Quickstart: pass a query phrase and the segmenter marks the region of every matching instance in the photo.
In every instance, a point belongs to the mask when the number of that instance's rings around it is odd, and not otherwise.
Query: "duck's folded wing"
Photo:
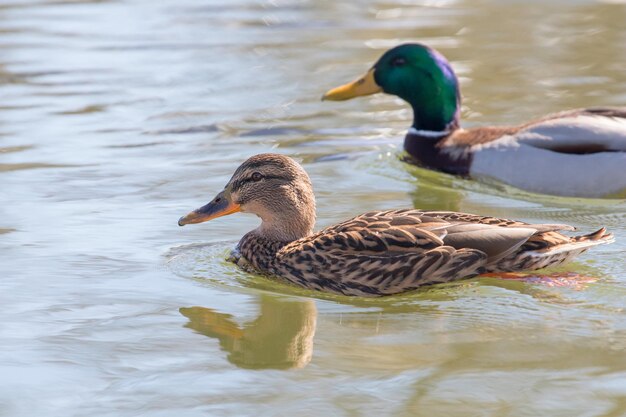
[[[405,209],[366,213],[342,223],[327,228],[312,236],[293,243],[298,248],[317,252],[334,251],[363,255],[388,256],[405,253],[420,253],[443,246],[451,246],[455,249],[477,249],[486,253],[490,258],[502,256],[513,251],[535,234],[565,230],[575,230],[572,226],[561,224],[532,224],[506,219],[455,212]]]
[[[421,211],[408,209],[366,213],[344,222],[325,229],[315,235],[311,239],[318,249],[332,249],[363,254],[388,254],[429,250],[444,245],[442,238],[446,233],[445,228],[451,224],[443,219],[424,217]]]
[[[626,152],[626,108],[590,108],[576,110],[555,114],[522,127],[518,132],[513,135],[517,143],[568,154],[586,154],[602,152]]]
[[[557,114],[513,128],[480,128],[461,130],[449,139],[445,148],[451,156],[472,154],[469,172],[470,177],[488,180],[494,179],[521,189],[546,194],[598,198],[621,198],[626,192],[626,178],[623,174],[626,161],[626,109],[605,109],[576,110]]]
[[[487,225],[510,228],[533,228],[538,232],[559,231],[563,230],[570,231],[574,231],[577,229],[567,224],[532,224],[520,221],[495,217],[478,215],[467,213],[448,211],[420,211],[422,218],[436,218],[451,223],[483,224]]]
[[[395,211],[368,213],[324,230],[310,237],[293,242],[282,249],[278,255],[284,268],[288,268],[290,274],[310,283],[319,282],[320,286],[335,285],[338,292],[346,292],[346,288],[357,288],[364,294],[385,294],[415,288],[421,285],[450,281],[477,274],[481,266],[512,253],[538,231],[531,227],[516,227],[508,228],[487,224],[445,220],[417,210],[399,210]]]

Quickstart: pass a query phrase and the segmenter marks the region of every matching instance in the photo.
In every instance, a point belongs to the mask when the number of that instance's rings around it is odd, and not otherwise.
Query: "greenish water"
[[[191,1],[4,1],[0,5],[0,347],[0,416],[278,416],[626,416],[626,202],[553,198],[455,178],[407,166],[397,159],[411,113],[399,100],[381,95],[344,103],[320,103],[321,93],[362,73],[387,48],[404,41],[423,41],[437,48],[449,58],[462,81],[464,125],[513,123],[570,107],[626,104],[626,4],[618,1],[376,1],[347,2],[294,0],[207,2]],[[616,234],[617,243],[594,250],[556,271],[561,279],[532,282],[479,278],[407,295],[371,300],[317,294],[236,270],[223,259],[239,237],[258,223],[255,218],[239,215],[192,227],[178,228],[177,218],[211,199],[243,159],[271,149],[300,159],[313,179],[318,201],[318,228],[368,210],[401,207],[460,210],[532,221],[569,223],[589,232],[604,224]]]

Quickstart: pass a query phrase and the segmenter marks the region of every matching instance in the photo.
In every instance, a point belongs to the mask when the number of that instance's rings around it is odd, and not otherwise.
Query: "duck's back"
[[[285,246],[277,254],[279,274],[295,283],[312,289],[330,291],[347,295],[375,296],[393,294],[411,290],[423,285],[449,281],[474,275],[487,257],[485,253],[475,249],[456,250],[443,244],[441,238],[448,223],[442,220],[426,216],[419,210],[394,210],[366,213]]]
[[[586,197],[618,197],[626,194],[626,108],[588,108],[556,113],[519,126],[483,127],[456,130],[439,141],[417,136],[410,131],[405,140],[405,149],[419,163],[427,167],[458,175],[463,175],[478,179],[494,179],[524,190],[555,195]]]
[[[428,212],[410,209],[367,213],[323,230],[313,235],[285,245],[276,253],[276,273],[301,286],[345,294],[366,296],[394,294],[431,284],[451,281],[472,276],[487,271],[495,271],[502,260],[508,259],[506,266],[515,270],[515,260],[523,245],[530,241],[541,242],[547,247],[572,242],[570,238],[554,231],[559,230],[574,230],[568,225],[535,225],[504,219],[452,212]],[[528,246],[524,251],[537,250],[536,246]],[[562,261],[555,257],[554,262]],[[548,241],[542,236],[549,236]]]

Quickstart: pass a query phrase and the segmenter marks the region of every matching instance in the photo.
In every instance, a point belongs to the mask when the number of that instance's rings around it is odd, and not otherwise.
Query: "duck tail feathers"
[[[572,238],[572,242],[583,242],[590,241],[597,242],[594,244],[610,243],[614,242],[614,238],[613,234],[607,231],[604,226],[596,231],[589,234],[580,236],[576,236]]]
[[[560,244],[537,252],[541,252],[542,255],[552,255],[560,253],[569,252],[579,254],[585,251],[590,247],[605,244],[613,243],[615,239],[612,233],[607,232],[606,228],[604,227],[596,231],[586,235],[572,237],[569,243]]]

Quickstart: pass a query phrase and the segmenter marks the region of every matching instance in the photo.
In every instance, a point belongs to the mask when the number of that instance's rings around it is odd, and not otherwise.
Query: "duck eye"
[[[406,64],[406,62],[405,58],[401,57],[397,57],[392,60],[391,63],[392,66],[398,67],[402,66]]]
[[[263,178],[263,176],[262,174],[258,172],[254,172],[251,177],[252,181],[258,182],[259,181]]]

